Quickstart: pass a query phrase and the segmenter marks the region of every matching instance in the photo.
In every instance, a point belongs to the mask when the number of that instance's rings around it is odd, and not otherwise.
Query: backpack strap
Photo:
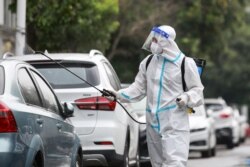
[[[185,93],[186,88],[186,84],[184,76],[185,76],[185,56],[182,61],[181,68],[182,82],[182,86]]]
[[[147,60],[146,63],[146,72],[148,67],[148,66],[153,56],[153,54],[151,54]]]

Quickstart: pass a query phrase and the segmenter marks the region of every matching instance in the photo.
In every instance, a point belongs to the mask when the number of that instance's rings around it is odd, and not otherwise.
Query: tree
[[[250,102],[249,93],[249,68],[247,63],[250,58],[248,51],[250,34],[250,14],[245,12],[245,6],[250,4],[247,0],[199,0],[193,1],[189,0],[183,1],[167,0],[169,1],[155,0],[148,0],[144,1],[128,0],[117,0],[93,0],[89,1],[85,0],[65,0],[61,1],[57,0],[47,1],[49,0],[39,0],[35,1],[28,1],[27,10],[28,42],[35,50],[44,50],[66,52],[84,52],[94,48],[99,49],[104,52],[115,68],[122,82],[132,82],[138,70],[139,63],[150,53],[142,50],[141,48],[152,27],[159,24],[166,24],[171,25],[176,29],[177,35],[176,40],[180,48],[186,56],[197,57],[206,59],[207,63],[202,80],[205,86],[205,97],[211,97],[222,96],[229,102]]]
[[[247,94],[237,94],[239,90],[246,90],[247,86],[244,86],[239,89],[234,83],[242,77],[238,74],[244,71],[243,68],[236,68],[234,62],[234,61],[239,62],[241,58],[240,50],[235,50],[235,48],[231,47],[231,41],[234,41],[236,35],[244,36],[244,33],[239,34],[239,27],[245,27],[245,5],[244,1],[211,0],[209,1],[200,0],[198,1],[191,1],[185,5],[179,14],[177,26],[182,33],[186,37],[181,39],[180,42],[184,49],[184,50],[188,55],[198,57],[205,58],[208,62],[203,80],[205,87],[205,97],[215,97],[222,96],[229,102],[242,102],[242,98],[246,98]],[[233,74],[237,73],[237,75]]]
[[[118,0],[93,0],[89,1],[83,0],[38,0],[36,1],[27,1],[27,41],[30,46],[36,50],[43,50],[47,49],[53,52],[85,52],[94,48],[103,51],[110,47],[110,42],[111,34],[116,30],[119,25],[117,17],[119,11],[118,6]],[[17,3],[13,2],[12,7]]]
[[[202,80],[205,87],[205,97],[215,97],[222,96],[229,102],[244,102],[249,101],[248,94],[249,84],[238,83],[240,79],[246,83],[249,78],[247,75],[248,65],[242,55],[248,55],[247,51],[249,38],[248,33],[249,23],[246,25],[245,0],[236,1],[222,0],[172,1],[149,0],[147,1],[136,1],[130,0],[125,2],[121,0],[120,5],[119,21],[120,23],[119,40],[116,35],[111,38],[116,40],[116,45],[108,56],[118,73],[123,82],[132,82],[138,70],[138,66],[140,62],[148,53],[144,52],[140,49],[151,28],[157,24],[169,24],[176,28],[177,36],[177,42],[180,48],[186,56],[203,58],[207,60],[207,63]],[[238,63],[242,64],[239,68]],[[244,30],[239,27],[245,27]],[[246,92],[244,94],[238,92]]]

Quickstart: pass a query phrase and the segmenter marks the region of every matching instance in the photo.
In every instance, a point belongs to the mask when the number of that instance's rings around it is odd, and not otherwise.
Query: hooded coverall
[[[196,65],[193,59],[186,57],[185,64],[185,78],[187,89],[185,92],[183,91],[181,75],[181,63],[185,55],[179,50],[174,41],[170,41],[175,43],[165,46],[165,54],[154,55],[147,69],[146,68],[146,62],[149,57],[148,55],[140,64],[139,71],[134,82],[127,88],[118,91],[119,99],[123,102],[135,102],[140,100],[147,95],[146,119],[147,125],[147,139],[148,149],[151,161],[152,167],[185,167],[187,163],[189,148],[189,125],[188,112],[186,112],[187,107],[191,108],[203,104],[203,86],[200,79]],[[188,96],[187,106],[179,107],[176,103],[176,98],[184,94]]]

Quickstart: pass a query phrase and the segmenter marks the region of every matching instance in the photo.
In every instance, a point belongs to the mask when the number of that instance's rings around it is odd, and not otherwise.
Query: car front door
[[[74,127],[69,123],[67,119],[65,119],[61,116],[62,112],[62,108],[59,103],[57,98],[56,98],[55,94],[50,87],[39,74],[34,71],[31,71],[33,77],[35,78],[36,84],[38,84],[39,89],[42,96],[44,100],[44,106],[47,110],[49,114],[45,119],[48,124],[48,131],[50,131],[50,129],[54,129],[53,131],[53,135],[54,145],[49,147],[56,149],[55,150],[55,154],[52,158],[53,158],[52,164],[48,164],[51,166],[55,166],[60,164],[60,166],[70,166],[72,153],[74,144]]]

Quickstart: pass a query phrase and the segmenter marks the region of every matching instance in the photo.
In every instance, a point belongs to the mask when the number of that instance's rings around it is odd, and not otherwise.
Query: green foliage
[[[156,23],[172,25],[176,29],[177,35],[176,40],[180,48],[187,56],[194,57],[205,58],[207,63],[202,80],[205,87],[205,97],[215,97],[222,96],[229,102],[245,103],[250,101],[248,95],[250,90],[249,75],[250,68],[247,61],[250,57],[248,51],[250,47],[249,42],[250,25],[249,24],[250,17],[245,11],[246,3],[250,3],[245,0],[238,1],[228,0],[223,0],[169,1],[152,1],[148,7],[145,1],[138,1],[137,5],[131,5],[130,11],[126,10],[132,0],[125,5],[120,5],[120,10],[124,12],[120,25],[124,22],[130,24],[126,24],[127,31],[125,31],[117,49],[119,51],[112,60],[113,64],[120,64],[115,66],[116,69],[123,82],[132,82],[138,70],[138,65],[142,58],[146,56],[140,49],[144,41],[150,30]],[[136,64],[137,68],[132,68]],[[139,31],[135,31],[137,27]],[[133,73],[129,72],[133,70]]]
[[[141,1],[129,0],[37,0],[35,1],[27,1],[27,36],[28,44],[36,50],[46,50],[60,52],[85,52],[93,48],[99,49],[106,52],[107,57],[110,59],[122,82],[133,82],[141,60],[146,57],[149,53],[142,50],[141,47],[151,28],[157,24],[167,24],[172,26],[176,29],[177,35],[176,40],[180,48],[186,56],[204,58],[208,61],[202,79],[205,87],[205,97],[213,97],[222,96],[229,102],[246,103],[250,102],[250,67],[248,63],[250,60],[249,47],[250,49],[250,3],[246,0],[190,0],[182,1],[170,0],[166,1],[154,0],[143,0]],[[16,6],[14,2],[9,8],[15,11]],[[248,5],[248,12],[245,10]]]
[[[93,0],[89,1],[85,0],[39,0],[35,1],[27,1],[27,30],[28,43],[37,50],[41,50],[48,49],[49,51],[72,52],[78,52],[87,51],[94,48],[104,51],[110,46],[109,42],[112,34],[117,28],[119,24],[117,20],[118,10],[118,0]]]
[[[242,61],[242,55],[240,54],[243,50],[237,50],[230,46],[232,41],[237,42],[235,37],[245,38],[243,33],[239,34],[239,27],[245,27],[245,16],[244,3],[239,1],[215,0],[206,1],[200,0],[198,1],[192,2],[183,8],[179,15],[179,22],[177,22],[177,26],[183,36],[188,36],[188,40],[180,40],[181,46],[184,46],[184,50],[191,56],[202,57],[207,59],[208,63],[203,80],[205,87],[205,97],[211,97],[222,96],[229,102],[237,102],[239,103],[246,102],[246,95],[242,95],[241,91],[247,92],[247,86],[238,82],[243,78],[244,69],[238,65],[239,61],[247,66],[246,62]],[[244,42],[239,45],[244,45]]]

